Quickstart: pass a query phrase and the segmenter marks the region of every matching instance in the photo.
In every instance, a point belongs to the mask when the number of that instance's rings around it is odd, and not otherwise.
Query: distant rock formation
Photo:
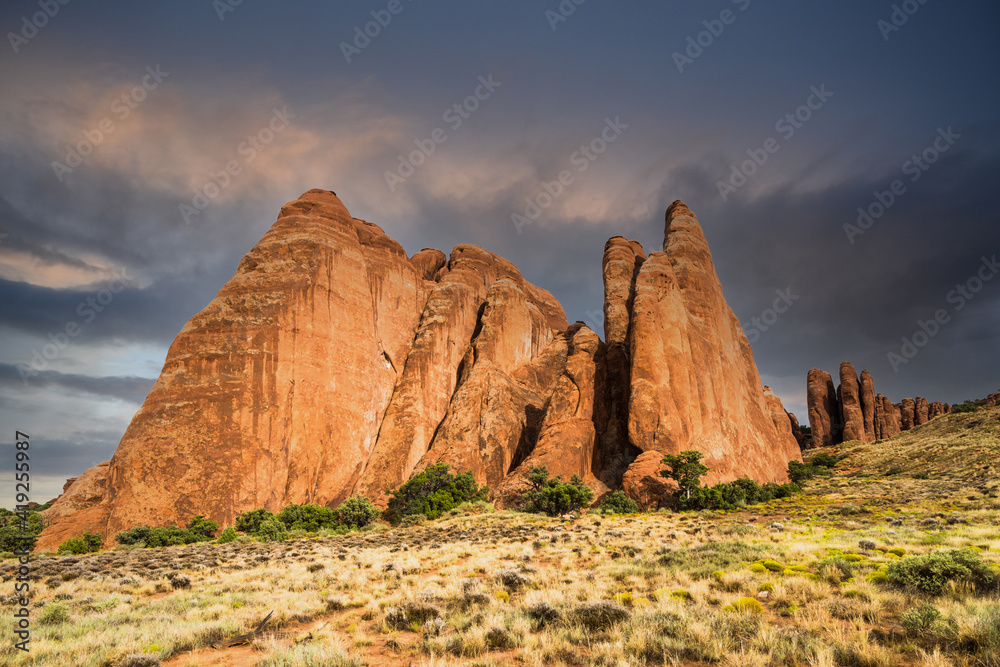
[[[807,375],[807,397],[809,420],[811,429],[812,443],[816,446],[828,446],[841,441],[843,427],[840,421],[841,412],[837,395],[837,391],[830,374],[820,369],[811,369]]]
[[[37,542],[39,550],[54,549],[64,538],[90,531],[109,537],[135,525],[183,524],[198,513],[227,526],[242,511],[262,507],[277,510],[292,502],[334,506],[352,494],[364,494],[384,506],[389,492],[432,463],[443,462],[489,486],[492,500],[502,507],[517,503],[531,467],[544,464],[553,475],[580,475],[599,497],[621,487],[645,506],[664,504],[673,489],[658,473],[663,454],[698,449],[711,469],[706,483],[750,477],[760,481],[785,481],[788,460],[801,458],[792,420],[776,396],[763,388],[746,337],[724,298],[704,236],[694,215],[679,201],[667,210],[663,251],[646,255],[639,243],[618,236],[608,240],[603,258],[605,342],[580,322],[570,326],[554,296],[526,281],[512,263],[475,245],[458,245],[450,255],[426,248],[411,257],[378,226],[352,217],[335,193],[313,189],[283,207],[276,223],[243,259],[235,275],[205,309],[188,321],[171,346],[161,374],[110,460],[73,480],[46,515],[50,523]]]
[[[852,364],[845,362],[840,365],[840,384],[838,391],[843,428],[843,440],[867,441],[874,438],[874,434],[866,431],[865,411],[862,407],[860,385],[858,376]],[[874,410],[872,405],[868,410]]]
[[[799,439],[804,448],[824,446],[852,440],[871,442],[890,438],[904,430],[909,430],[951,410],[950,406],[939,402],[929,403],[922,397],[902,399],[901,404],[894,404],[887,397],[876,393],[874,380],[867,370],[863,370],[859,378],[852,363],[845,362],[840,365],[840,385],[835,389],[830,375],[820,369],[811,369],[807,374],[807,400],[811,430],[811,436]],[[792,429],[798,426],[796,421]]]

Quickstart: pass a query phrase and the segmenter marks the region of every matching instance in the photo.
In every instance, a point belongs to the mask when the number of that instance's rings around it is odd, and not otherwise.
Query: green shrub
[[[188,544],[205,541],[211,539],[203,533],[173,525],[153,528],[147,526],[137,526],[117,534],[116,539],[120,544],[129,545],[143,545],[150,548]]]
[[[284,523],[280,521],[275,517],[271,517],[260,524],[257,530],[254,534],[261,542],[282,541],[286,540],[289,535],[288,530]]]
[[[48,602],[42,609],[39,615],[39,623],[45,625],[53,625],[68,622],[70,617],[67,607],[61,603],[57,602]]]
[[[578,510],[590,504],[593,500],[593,491],[583,483],[582,479],[577,475],[573,475],[569,482],[562,482],[560,476],[549,479],[547,467],[543,466],[535,466],[529,471],[528,480],[531,485],[530,489],[522,495],[522,507],[523,511],[534,513],[543,513],[550,516],[554,516]]]
[[[0,507],[0,552],[16,552],[20,549],[33,550],[36,536],[43,530],[45,523],[39,511],[50,506],[47,504],[19,514]]]
[[[808,460],[808,465],[816,467],[834,468],[841,459],[835,456],[825,453],[818,453]]]
[[[234,541],[238,538],[238,534],[233,526],[229,526],[225,529],[224,529],[217,540],[217,543],[222,544],[230,543]]]
[[[637,503],[626,495],[624,492],[619,490],[614,492],[608,496],[600,503],[599,508],[602,512],[607,512],[623,514],[629,514],[638,513],[640,509]]]
[[[369,500],[362,496],[359,495],[350,497],[340,504],[336,510],[336,515],[340,524],[354,528],[360,528],[365,527],[381,515],[381,511]]]
[[[284,508],[274,517],[290,530],[301,530],[309,532],[316,532],[322,528],[332,528],[337,526],[338,522],[337,515],[331,508],[314,504],[304,504],[298,505],[293,503]],[[259,534],[260,526],[257,531],[250,531],[254,534]]]
[[[900,624],[908,631],[912,634],[919,634],[931,630],[936,623],[942,618],[942,612],[932,604],[926,603],[906,611],[900,616]]]
[[[218,523],[214,521],[206,519],[204,515],[197,515],[188,522],[187,529],[207,539],[213,539],[219,527]]]
[[[977,591],[984,593],[998,588],[998,577],[974,550],[955,550],[937,551],[928,555],[911,556],[902,558],[889,564],[887,575],[888,582],[895,587],[914,589],[930,595],[940,595],[949,581],[967,582],[973,585]]]
[[[60,555],[65,554],[84,554],[88,552],[88,548],[86,543],[82,537],[71,537],[61,543],[58,547],[57,551]]]
[[[86,532],[81,536],[73,537],[69,538],[59,545],[57,550],[59,554],[73,554],[77,555],[95,552],[99,551],[102,543],[102,537],[96,533]]]
[[[785,566],[778,562],[772,559],[764,559],[761,563],[766,569],[772,572],[784,572]]]
[[[260,508],[242,513],[237,516],[235,522],[235,526],[236,530],[244,533],[253,534],[257,531],[261,524],[274,516],[272,512],[264,508]]]
[[[444,463],[436,463],[412,477],[398,489],[391,492],[386,513],[387,518],[394,524],[398,524],[405,516],[420,515],[433,519],[465,502],[487,499],[488,489],[477,485],[471,472],[455,475],[448,472],[448,465]]]
[[[804,463],[792,460],[788,462],[787,471],[790,481],[794,484],[799,484],[804,481],[811,479],[817,476],[829,475],[831,466],[821,465],[815,465],[811,463]],[[829,456],[827,455],[817,455],[817,457],[822,456]],[[835,462],[839,459],[834,459]]]
[[[692,490],[689,497],[683,494],[677,494],[678,508],[689,510],[732,510],[769,501],[776,498],[790,497],[801,490],[799,486],[792,484],[759,483],[747,478],[741,478],[730,482],[717,484],[711,487],[698,487]]]
[[[763,606],[757,599],[748,597],[742,597],[733,602],[732,605],[733,610],[737,612],[748,613],[759,615],[763,614]]]

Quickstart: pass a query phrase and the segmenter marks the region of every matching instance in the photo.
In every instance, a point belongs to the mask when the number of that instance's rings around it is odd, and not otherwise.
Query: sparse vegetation
[[[619,490],[610,494],[600,503],[599,508],[602,512],[608,513],[631,514],[639,513],[640,509],[637,503],[626,495],[624,492]]]
[[[86,532],[81,536],[69,538],[60,544],[57,550],[58,554],[75,554],[77,555],[99,551],[102,543],[102,539],[100,535],[94,533]]]
[[[456,475],[448,472],[449,466],[444,463],[437,463],[430,466],[423,471],[413,476],[397,490],[391,492],[385,517],[395,524],[399,523],[404,517],[418,515],[433,519],[465,502],[487,499],[488,489],[477,485],[470,471]]]
[[[117,549],[69,557],[39,556],[32,560],[32,654],[0,653],[3,664],[115,666],[140,657],[180,667],[204,654],[241,660],[244,654],[209,650],[210,643],[251,631],[272,608],[276,613],[249,654],[257,665],[456,665],[549,664],[588,667],[694,664],[769,666],[1000,667],[1000,590],[1000,535],[995,520],[1000,501],[988,466],[1000,452],[1000,410],[943,416],[921,427],[923,441],[908,433],[878,444],[852,443],[820,451],[843,462],[793,495],[764,501],[750,509],[651,513],[587,512],[556,518],[513,511],[489,511],[479,502],[450,509],[432,522],[417,514],[389,530],[377,522],[358,530],[289,531],[288,540],[261,542],[227,528],[216,542],[203,541],[157,549]],[[0,615],[0,633],[11,636],[14,618]],[[918,464],[934,471],[932,480],[915,479]],[[270,512],[259,517],[289,529]],[[904,472],[886,478],[884,472],[895,464]]]
[[[579,476],[573,475],[568,482],[563,482],[560,477],[549,478],[547,468],[543,466],[536,466],[529,471],[528,480],[532,487],[522,497],[523,511],[555,516],[579,510],[590,505],[594,498],[592,490],[587,487]]]

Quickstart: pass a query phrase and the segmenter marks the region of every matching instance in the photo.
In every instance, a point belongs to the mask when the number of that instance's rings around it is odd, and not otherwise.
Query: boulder
[[[676,504],[674,494],[679,487],[675,481],[663,477],[658,473],[665,468],[661,462],[663,454],[653,449],[640,454],[629,466],[623,476],[622,483],[622,490],[644,510],[652,510],[672,507]]]

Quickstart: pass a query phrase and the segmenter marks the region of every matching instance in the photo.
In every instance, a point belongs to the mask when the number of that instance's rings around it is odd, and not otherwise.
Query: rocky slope
[[[172,344],[161,375],[125,433],[111,461],[91,469],[72,482],[47,515],[51,523],[36,545],[43,551],[87,530],[109,536],[135,525],[181,524],[197,513],[229,525],[242,510],[309,502],[334,505],[356,492],[381,502],[414,472],[438,461],[473,473],[499,506],[515,504],[530,466],[545,465],[556,475],[580,474],[599,495],[624,486],[645,504],[660,503],[667,487],[655,484],[655,461],[665,453],[699,448],[712,470],[708,482],[747,476],[763,481],[783,481],[788,460],[800,458],[798,444],[778,398],[763,389],[747,339],[725,301],[704,236],[694,215],[679,201],[667,209],[664,248],[647,256],[639,244],[617,236],[608,241],[604,255],[605,342],[580,322],[570,327],[554,296],[526,281],[512,263],[479,247],[459,244],[450,255],[428,248],[411,257],[376,225],[352,217],[335,193],[314,189],[283,207],[276,223],[248,254],[215,299],[187,323]]]

